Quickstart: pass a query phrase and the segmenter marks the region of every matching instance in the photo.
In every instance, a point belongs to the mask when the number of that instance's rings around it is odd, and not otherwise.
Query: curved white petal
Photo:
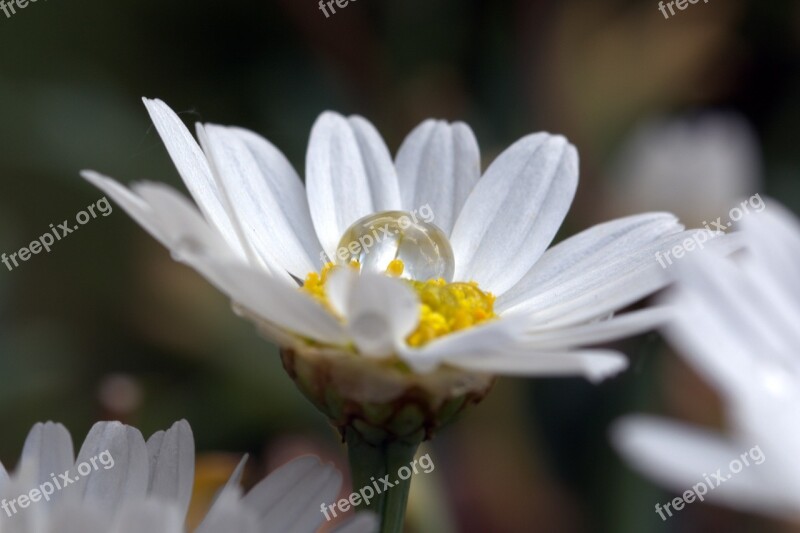
[[[90,463],[91,459],[107,451],[113,459],[113,467],[106,468],[96,458],[94,462],[99,465],[98,469],[92,469],[88,476],[83,477],[68,489],[70,494],[80,494],[84,500],[104,509],[117,510],[124,502],[144,499],[147,491],[149,471],[147,447],[141,433],[136,429],[117,422],[100,422],[93,426],[86,438],[76,460],[76,469],[83,463]]]
[[[562,280],[535,296],[523,301],[505,312],[522,313],[527,314],[532,323],[556,327],[577,324],[598,318],[623,308],[666,286],[673,278],[672,272],[662,267],[657,258],[657,254],[661,254],[699,234],[707,234],[707,230],[691,230],[671,235],[619,257],[606,257],[591,268],[584,269],[570,277]],[[720,236],[705,245],[735,243],[733,236]]]
[[[733,460],[741,460],[741,455],[760,443],[735,442],[705,430],[652,417],[642,416],[629,416],[616,423],[612,431],[612,441],[620,453],[639,471],[680,494],[701,484],[705,485],[707,490],[706,498],[712,501],[751,511],[763,511],[796,518],[798,498],[774,477],[766,475],[769,470],[769,451],[763,450],[766,460],[761,465],[752,463],[734,476],[728,467]],[[721,483],[714,474],[723,478]],[[715,485],[712,490],[708,482]]]
[[[332,502],[338,493],[342,482],[341,474],[330,464],[322,464],[319,458],[314,456],[307,456],[295,459],[274,471],[266,478],[259,483],[244,497],[243,502],[246,507],[257,512],[261,518],[262,530],[310,532],[316,531],[325,519],[320,510],[320,504]]]
[[[606,320],[602,320],[570,327],[550,329],[542,329],[530,331],[525,341],[527,346],[538,350],[572,348],[582,346],[601,344],[655,329],[667,323],[674,315],[674,309],[664,306],[660,306],[632,312]]]
[[[476,138],[468,125],[458,122],[451,124],[444,121],[426,120],[414,129],[403,142],[397,154],[396,164],[403,209],[408,211],[429,205],[434,215],[433,223],[449,236],[464,204],[480,177],[480,151]]]
[[[354,117],[349,120],[338,114],[327,112],[321,115],[313,126],[309,143],[306,166],[306,187],[311,216],[320,242],[330,257],[335,257],[336,246],[344,231],[356,220],[377,211],[400,209],[399,192],[396,175],[388,150],[372,126],[364,118]]]
[[[230,214],[228,206],[224,199],[211,169],[201,149],[189,131],[180,119],[162,100],[142,99],[152,120],[184,182],[206,218],[217,228],[231,247],[239,254],[244,253],[241,243]]]
[[[373,357],[387,357],[395,353],[399,346],[404,345],[404,340],[414,329],[419,321],[419,300],[416,294],[402,281],[385,275],[365,272],[358,275],[348,267],[336,269],[332,272],[326,284],[331,304],[344,316],[350,336],[362,355]]]
[[[521,280],[497,299],[496,309],[501,312],[537,295],[556,285],[577,275],[581,272],[595,268],[598,263],[633,253],[642,247],[668,235],[680,232],[683,228],[674,215],[667,213],[647,213],[623,218],[596,225],[573,236],[548,249]]]
[[[150,472],[148,490],[149,496],[173,503],[179,517],[184,518],[188,509],[194,485],[194,471],[195,449],[193,435],[188,422],[182,420],[177,422],[166,432],[160,431],[151,436],[146,443],[149,457]]]
[[[129,189],[113,179],[93,171],[85,170],[80,173],[83,178],[102,191],[118,204],[144,229],[165,246],[170,248],[166,238],[158,226],[156,218],[149,205]]]
[[[417,372],[430,372],[447,360],[457,357],[480,357],[488,353],[499,353],[509,347],[517,346],[526,327],[525,317],[515,317],[501,317],[500,319],[485,323],[438,338],[419,348],[414,348],[404,344],[400,346],[398,354],[405,361]]]
[[[272,267],[277,266],[301,279],[309,272],[318,270],[321,248],[313,228],[302,182],[283,155],[265,140],[250,132],[208,124],[203,127],[207,144],[205,148],[219,176],[222,187],[245,237],[260,259]]]
[[[522,348],[486,354],[482,357],[454,357],[448,360],[449,364],[467,370],[501,375],[518,376],[566,376],[581,375],[596,383],[613,376],[627,368],[628,360],[620,353],[609,350],[547,351],[526,350]]]
[[[334,316],[312,298],[295,287],[280,283],[264,272],[245,264],[221,261],[213,257],[203,256],[192,256],[188,261],[207,277],[208,281],[232,299],[265,320],[289,332],[326,344],[339,346],[348,345],[349,339],[344,329]]]
[[[573,199],[578,181],[578,158],[576,149],[562,137],[539,133],[522,138],[501,154],[491,165],[470,194],[454,226],[451,239],[456,261],[455,280],[477,280],[483,288],[500,295],[517,283],[530,269],[549,245],[561,225]]]

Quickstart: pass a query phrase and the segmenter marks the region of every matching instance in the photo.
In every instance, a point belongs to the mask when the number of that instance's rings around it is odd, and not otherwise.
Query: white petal
[[[390,153],[383,139],[373,124],[363,117],[355,115],[347,118],[350,127],[355,135],[361,154],[373,201],[373,207],[376,212],[401,209],[402,205],[397,175]]]
[[[190,263],[197,266],[198,270],[207,274],[207,279],[222,292],[263,319],[287,331],[327,344],[340,346],[348,344],[349,340],[344,329],[334,316],[312,298],[297,288],[278,282],[267,274],[250,266],[240,263],[220,261],[213,257],[197,256],[190,259]]]
[[[158,226],[157,219],[149,205],[130,190],[113,179],[93,171],[86,170],[81,172],[81,176],[108,195],[117,203],[144,229],[165,246],[169,247],[165,237]]]
[[[277,531],[316,531],[325,519],[319,508],[322,503],[332,502],[338,493],[342,482],[341,474],[330,464],[322,464],[318,457],[309,456],[296,459],[274,471],[265,479],[256,485],[244,498],[244,504],[261,515],[262,530]]]
[[[787,493],[784,486],[778,482],[780,478],[765,477],[764,465],[751,464],[736,475],[730,474],[729,464],[753,447],[754,443],[736,443],[704,430],[652,417],[632,416],[623,419],[613,426],[612,441],[623,456],[639,471],[679,493],[695,488],[703,491],[698,485],[703,484],[708,491],[704,498],[745,510],[764,511],[797,518],[797,497]],[[720,482],[713,477],[719,468],[724,479],[720,485],[710,488],[704,478],[709,474],[712,485]],[[769,457],[769,452],[765,450],[764,455]]]
[[[24,445],[19,470],[19,476],[35,484],[40,484],[51,479],[51,473],[55,472],[62,473],[73,466],[75,457],[71,436],[63,425],[49,422],[45,423],[38,423],[30,430]]]
[[[683,227],[674,215],[667,213],[648,213],[618,219],[594,226],[567,239],[547,250],[541,258],[519,282],[498,298],[496,309],[501,312],[537,295],[559,283],[574,277],[582,271],[595,267],[598,263],[633,253],[642,247],[668,235],[681,231]]]
[[[480,153],[477,141],[468,125],[458,122],[452,124],[442,121],[427,120],[412,131],[400,147],[396,159],[403,209],[409,211],[429,205],[434,215],[433,222],[449,236],[464,203],[480,177]]]
[[[657,258],[657,254],[661,254],[695,235],[710,233],[705,230],[690,230],[665,237],[656,242],[620,257],[608,257],[564,280],[559,279],[559,283],[509,309],[504,312],[527,313],[532,322],[553,327],[577,324],[605,316],[639,300],[666,286],[672,279],[672,272],[662,267]],[[713,242],[721,244],[731,236],[716,237]]]
[[[498,320],[488,322],[438,338],[420,348],[413,348],[406,345],[400,346],[399,354],[416,372],[430,372],[442,363],[455,357],[480,357],[488,353],[501,353],[508,347],[517,346],[526,327],[526,321],[525,317],[502,317]]]
[[[307,154],[306,188],[312,220],[321,244],[330,257],[335,257],[336,246],[344,231],[356,220],[377,211],[400,208],[397,180],[388,151],[374,130],[364,119],[358,118],[347,119],[335,113],[327,112],[322,114],[313,126]]]
[[[162,501],[149,499],[145,501],[131,503],[123,506],[118,513],[116,519],[116,526],[111,533],[184,533],[184,512],[170,500]]]
[[[488,353],[481,357],[457,357],[447,361],[452,365],[463,369],[494,374],[514,376],[564,376],[581,375],[596,383],[615,375],[627,368],[629,362],[622,354],[609,350],[588,350],[561,352],[531,351],[525,353],[524,348],[504,352]]]
[[[485,289],[500,295],[518,282],[530,269],[549,245],[561,225],[573,199],[578,181],[578,152],[562,137],[541,133],[524,137],[501,154],[491,165],[472,191],[455,223],[451,240],[456,260],[455,280],[476,280]]]
[[[239,254],[243,254],[243,249],[228,209],[206,158],[189,131],[177,115],[161,100],[150,100],[145,98],[143,100],[152,119],[171,157],[188,189],[205,216],[221,233],[230,246]]]
[[[189,424],[183,420],[175,423],[167,432],[160,431],[156,433],[147,441],[150,469],[150,475],[148,491],[149,496],[171,502],[175,507],[180,517],[185,517],[190,503],[194,482],[194,467],[195,449],[193,436]]]
[[[86,438],[76,461],[76,468],[80,469],[83,462],[92,466],[90,473],[75,484],[78,488],[69,487],[71,493],[80,493],[86,502],[97,506],[101,509],[112,510],[118,509],[124,502],[144,499],[147,489],[149,474],[148,458],[146,444],[141,434],[137,429],[114,422],[101,422],[94,425]],[[96,459],[97,470],[91,464],[91,459],[99,456],[107,451],[113,460],[113,466],[107,467]]]
[[[314,232],[301,181],[284,156],[270,144],[253,133],[209,124],[204,127],[207,144],[205,148],[220,178],[222,187],[246,239],[262,261],[272,267],[277,266],[301,279],[309,272],[318,270],[319,257],[322,250]]]
[[[674,310],[663,306],[650,308],[624,314],[615,318],[565,328],[545,329],[530,331],[526,339],[526,345],[538,350],[572,348],[581,346],[594,345],[609,342],[654,329],[666,323],[673,316]]]
[[[405,337],[411,333],[419,322],[419,298],[403,281],[381,274],[364,272],[354,277],[349,268],[340,268],[333,271],[327,283],[335,306],[339,306],[346,321],[348,330],[360,353],[372,357],[387,357],[397,352],[397,347],[403,345]]]

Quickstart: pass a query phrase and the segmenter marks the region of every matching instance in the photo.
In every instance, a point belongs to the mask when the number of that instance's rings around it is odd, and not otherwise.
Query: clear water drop
[[[357,260],[361,265],[362,270],[378,272],[384,272],[391,261],[397,259],[403,261],[405,267],[401,277],[420,281],[441,278],[448,282],[452,281],[455,265],[454,255],[447,237],[442,230],[433,224],[420,219],[419,215],[400,211],[385,211],[363,217],[351,225],[342,236],[338,245],[334,261],[339,264],[347,264]]]

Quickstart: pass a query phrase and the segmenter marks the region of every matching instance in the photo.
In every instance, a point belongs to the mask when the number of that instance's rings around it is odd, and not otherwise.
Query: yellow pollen
[[[386,269],[387,274],[393,277],[400,277],[403,273],[405,267],[403,261],[399,259],[393,259],[389,264]]]
[[[418,295],[420,300],[420,320],[417,328],[405,339],[410,346],[420,347],[435,339],[457,331],[466,329],[497,317],[493,309],[495,296],[481,290],[476,282],[462,282],[448,283],[442,278],[424,281],[405,280]],[[332,263],[327,263],[319,274],[315,272],[308,274],[301,290],[305,291],[323,304],[326,308],[330,309],[325,290],[325,283],[331,270],[337,267]],[[403,260],[395,259],[386,268],[386,274],[395,277],[401,276],[404,270]],[[360,266],[355,262],[348,265],[359,270]]]

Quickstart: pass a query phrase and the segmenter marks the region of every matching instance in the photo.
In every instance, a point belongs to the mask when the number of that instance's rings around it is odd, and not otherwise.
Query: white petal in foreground
[[[477,141],[468,125],[458,122],[452,124],[442,121],[426,120],[411,132],[400,147],[396,159],[397,170],[403,209],[409,212],[429,204],[434,215],[433,223],[449,236],[464,203],[480,177],[480,153]]]
[[[562,137],[541,133],[524,137],[501,154],[491,165],[472,191],[456,221],[451,240],[456,260],[455,279],[478,281],[484,289],[500,295],[517,283],[530,269],[549,245],[562,223],[573,199],[578,181],[578,152]]]
[[[177,115],[161,100],[151,100],[144,98],[144,103],[173,161],[189,191],[206,217],[220,232],[237,254],[243,255],[243,248],[231,217],[231,210],[221,193],[219,186],[201,149],[189,131]]]
[[[762,464],[756,464],[749,458],[750,465],[737,474],[731,473],[730,463],[735,460],[742,461],[742,455],[761,443],[736,443],[704,430],[652,417],[640,416],[629,416],[616,423],[612,431],[612,442],[637,470],[650,477],[661,482],[680,495],[690,489],[702,491],[701,482],[708,489],[705,498],[711,501],[731,506],[737,509],[760,511],[766,510],[790,518],[797,518],[797,496],[779,483],[779,479],[768,475],[770,454],[767,449],[762,450],[765,457]],[[720,482],[713,474],[725,478]],[[713,491],[709,485],[708,480],[714,485]]]
[[[332,273],[326,284],[332,305],[342,313],[350,335],[361,354],[371,357],[388,357],[395,353],[399,347],[405,344],[404,339],[414,330],[419,320],[419,298],[403,281],[380,274],[365,272],[358,274],[350,268],[341,268]]]
[[[312,129],[307,155],[306,170],[306,187],[311,216],[320,242],[330,257],[334,257],[338,241],[349,226],[358,219],[378,211],[400,208],[397,179],[388,150],[370,124],[360,117],[348,119],[336,113],[326,112],[319,117]]]

